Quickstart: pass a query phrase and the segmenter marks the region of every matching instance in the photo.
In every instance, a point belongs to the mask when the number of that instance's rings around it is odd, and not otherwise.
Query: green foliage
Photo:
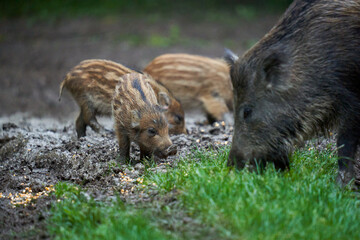
[[[145,46],[156,47],[160,48],[178,45],[190,45],[195,46],[200,45],[202,46],[206,44],[206,41],[200,39],[190,38],[184,37],[181,33],[180,27],[175,24],[170,26],[167,34],[153,33],[149,35],[142,35],[141,33],[137,34],[131,34],[118,36],[114,41],[123,41],[133,46]]]
[[[252,20],[256,18],[257,13],[256,9],[253,6],[239,5],[235,7],[235,11],[238,16],[244,19],[248,20]]]
[[[230,171],[226,166],[226,162],[228,150],[226,149],[218,152],[206,153],[196,153],[188,159],[181,161],[177,169],[171,169],[165,174],[156,174],[149,176],[148,181],[153,181],[165,192],[176,188],[182,193],[178,196],[190,215],[218,229],[222,234],[224,238],[233,239],[354,239],[360,236],[360,230],[359,226],[360,218],[359,200],[355,199],[350,191],[341,191],[335,184],[334,179],[336,168],[336,155],[330,150],[320,152],[314,149],[304,150],[295,152],[292,158],[292,170],[285,173],[278,173],[271,165],[262,175],[246,171]]]
[[[144,218],[140,210],[131,209],[125,206],[120,199],[110,203],[99,202],[88,196],[78,187],[64,183],[58,183],[55,188],[55,194],[59,199],[57,203],[52,208],[48,226],[49,233],[57,239],[170,239],[159,230],[152,226],[150,222]]]
[[[55,185],[55,195],[58,199],[61,198],[71,198],[75,196],[80,197],[82,197],[81,190],[80,188],[74,185],[69,184],[65,182],[60,182]]]
[[[95,16],[117,15],[126,13],[150,14],[155,12],[165,14],[176,14],[198,15],[202,15],[207,12],[226,11],[229,13],[234,13],[241,17],[251,20],[255,15],[255,9],[261,10],[266,8],[266,11],[282,11],[290,4],[291,0],[245,0],[241,1],[231,0],[224,1],[216,0],[205,0],[193,1],[187,0],[170,2],[165,0],[138,0],[134,1],[118,0],[105,0],[101,1],[91,0],[33,0],[29,1],[19,0],[6,0],[0,2],[0,17],[10,18],[19,17],[33,17],[41,19],[50,19],[62,17]]]
[[[175,25],[171,25],[170,27],[168,36],[164,36],[157,34],[153,34],[147,39],[147,43],[149,46],[158,47],[165,47],[173,45],[186,41],[186,40],[181,38],[180,34],[180,30],[179,26]]]

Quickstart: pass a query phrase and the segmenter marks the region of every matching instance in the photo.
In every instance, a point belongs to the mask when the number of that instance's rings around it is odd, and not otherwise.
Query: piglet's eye
[[[153,128],[148,128],[147,131],[149,136],[152,137],[156,135],[157,134],[157,130]]]
[[[183,117],[179,115],[176,114],[174,117],[174,120],[176,124],[180,124],[183,120]]]
[[[252,109],[249,107],[244,107],[243,112],[243,118],[246,119],[250,117],[252,113]]]

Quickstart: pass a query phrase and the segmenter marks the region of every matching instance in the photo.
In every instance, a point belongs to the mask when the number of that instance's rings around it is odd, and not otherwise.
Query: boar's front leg
[[[100,132],[101,128],[102,130],[103,128],[97,121],[96,117],[94,116],[89,122],[89,126],[94,130],[92,131],[98,132],[96,133]]]
[[[93,130],[94,131],[98,133],[102,128],[102,126],[98,123],[96,119],[95,112],[87,106],[90,104],[88,104],[86,105],[81,107],[81,111],[79,116],[78,119],[81,117],[83,122],[85,123],[85,129],[88,124]],[[82,128],[81,121],[79,121],[79,132],[82,133]],[[83,135],[84,137],[85,135],[85,131],[84,131]],[[78,125],[77,127],[77,132],[78,130]]]
[[[76,121],[75,125],[76,123],[76,127],[77,137],[80,138],[86,136],[86,129],[87,125],[84,120],[83,115],[83,113],[82,108],[81,110],[78,117],[77,117]]]
[[[337,179],[338,184],[343,187],[348,184],[351,180],[355,178],[355,156],[359,142],[360,136],[360,126],[354,124],[355,126],[346,127],[345,129],[340,129],[338,133],[337,146],[339,147],[338,154],[339,158],[338,160],[339,170],[338,174]]]
[[[122,130],[116,129],[116,135],[118,140],[119,148],[119,155],[120,160],[127,162],[130,160],[130,140],[127,134],[124,134]]]
[[[229,110],[224,100],[222,99],[216,98],[210,95],[211,96],[206,96],[199,98],[202,103],[207,116],[208,122],[211,124],[215,122],[222,121],[224,120],[224,115],[229,112]]]

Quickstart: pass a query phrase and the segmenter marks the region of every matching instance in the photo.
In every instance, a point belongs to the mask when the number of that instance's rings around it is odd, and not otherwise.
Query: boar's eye
[[[250,117],[252,113],[252,108],[247,106],[248,107],[244,107],[243,112],[243,118],[246,119]]]
[[[148,128],[147,131],[149,136],[152,137],[156,135],[157,134],[157,130],[153,128]]]
[[[176,124],[181,124],[182,120],[183,122],[183,117],[179,115],[175,114],[174,116],[174,120]]]

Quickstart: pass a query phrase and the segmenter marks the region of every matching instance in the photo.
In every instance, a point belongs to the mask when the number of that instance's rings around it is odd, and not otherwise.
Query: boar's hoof
[[[248,166],[250,171],[253,172],[259,173],[263,173],[264,169],[265,170],[267,163],[268,162],[262,159],[253,159],[249,161],[249,166]]]
[[[85,130],[87,129],[76,129],[77,134],[77,138],[79,139],[86,136],[86,131]]]
[[[228,159],[227,166],[230,167],[234,167],[239,170],[243,169],[245,167],[246,161],[244,157],[243,158],[243,154],[236,150],[231,150]]]
[[[343,171],[339,171],[337,177],[336,181],[338,185],[342,188],[343,188],[353,183],[354,177],[352,173],[351,172]]]
[[[115,131],[112,129],[110,129],[104,128],[104,131],[108,134],[115,135]]]

